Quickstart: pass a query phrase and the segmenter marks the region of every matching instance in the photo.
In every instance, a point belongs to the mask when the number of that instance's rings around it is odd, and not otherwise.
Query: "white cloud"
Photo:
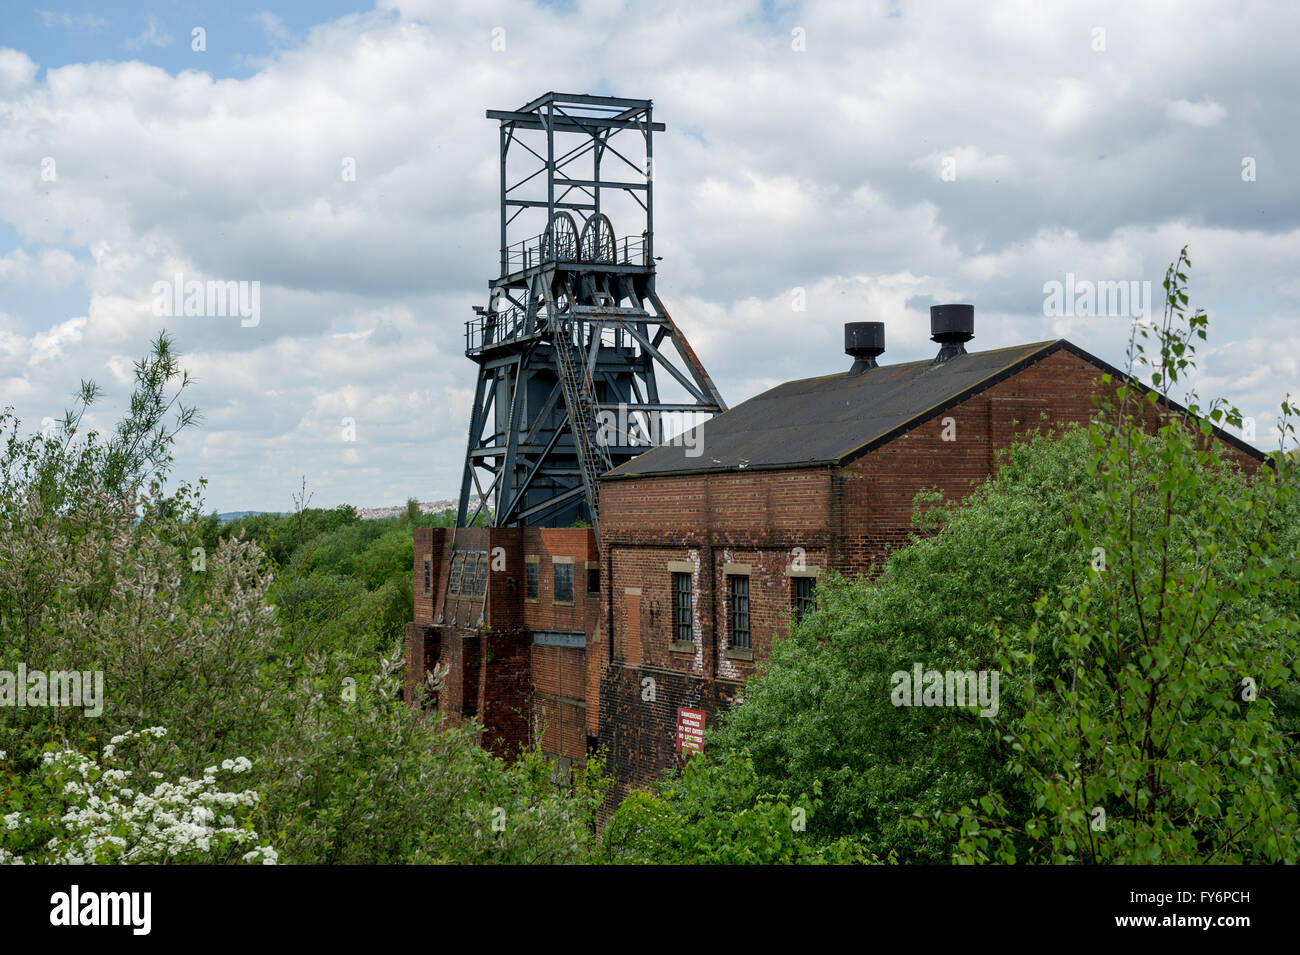
[[[1067,132],[1081,125],[1095,106],[1094,93],[1087,84],[1074,77],[1067,77],[1055,80],[1051,94],[1046,99],[1044,106],[1044,120],[1046,128],[1054,133]]]
[[[139,34],[126,40],[123,45],[127,50],[138,51],[151,47],[164,47],[173,43],[173,37],[165,31],[161,24],[155,16],[149,15],[147,19],[147,27]]]
[[[32,348],[31,365],[36,366],[54,359],[64,357],[66,347],[80,343],[88,320],[84,317],[67,320],[56,325],[47,331],[38,333],[32,338]]]
[[[942,181],[955,181],[962,179],[991,182],[1016,175],[1017,170],[1015,161],[1007,155],[987,155],[979,146],[967,145],[938,150],[912,161],[911,167],[922,171],[934,179]]]
[[[292,39],[292,35],[281,17],[271,11],[260,11],[251,15],[250,20],[259,25],[269,39],[278,45],[283,44]]]
[[[31,287],[60,288],[79,280],[83,273],[83,265],[73,256],[63,249],[44,249],[36,256],[29,255],[22,247],[0,257],[0,290],[15,287]]]
[[[0,46],[0,91],[13,92],[29,86],[33,81],[39,67],[26,53]]]
[[[1249,4],[1229,17],[1207,2],[1192,2],[1176,35],[1163,28],[1167,10],[1115,4],[1100,10],[1051,12],[1043,4],[905,6],[891,19],[866,4],[822,3],[756,14],[752,3],[580,4],[573,13],[527,2],[396,3],[316,27],[296,42],[270,12],[249,23],[283,45],[246,80],[166,71],[139,61],[69,64],[44,75],[26,53],[0,48],[0,218],[19,238],[0,258],[0,395],[30,421],[61,408],[81,377],[101,380],[120,403],[129,391],[129,369],[161,326],[177,336],[206,424],[182,438],[176,458],[185,477],[208,476],[214,506],[282,509],[305,472],[322,503],[384,504],[457,492],[475,368],[463,355],[463,326],[496,267],[497,130],[482,110],[517,106],[549,88],[651,97],[669,131],[655,140],[657,291],[732,405],[773,382],[841,370],[844,321],[884,319],[890,360],[928,356],[927,301],[974,301],[978,348],[1066,335],[1109,361],[1122,362],[1125,328],[1103,319],[1050,322],[1042,313],[1043,282],[1065,275],[1160,280],[1170,258],[1191,242],[1193,302],[1211,309],[1213,346],[1204,380],[1264,415],[1297,374],[1267,342],[1295,313],[1294,264],[1300,245],[1296,182],[1268,173],[1299,148],[1300,133],[1283,122],[1298,73],[1287,37],[1300,25],[1300,11]],[[262,322],[154,317],[152,284],[181,273],[189,279],[260,282]],[[1250,183],[1207,142],[1260,158],[1260,180]],[[166,42],[162,24],[152,18],[134,50]],[[1187,100],[1188,62],[1214,83]],[[357,443],[340,441],[341,417],[357,418]],[[1091,49],[1091,28],[1106,24],[1107,51]],[[58,180],[40,179],[41,157],[57,159]],[[940,159],[955,157],[957,181],[942,182]],[[792,26],[806,29],[807,50],[791,50]],[[805,289],[807,311],[791,311],[792,288]],[[492,28],[506,30],[506,50],[492,51]],[[356,181],[341,177],[344,159],[355,161]]]
[[[1172,119],[1192,126],[1207,127],[1217,125],[1227,114],[1227,110],[1213,99],[1207,97],[1195,103],[1182,99],[1169,102],[1166,107],[1166,113]]]
[[[43,26],[49,28],[59,28],[74,34],[84,35],[99,32],[108,25],[108,21],[103,18],[91,13],[79,14],[71,14],[66,12],[37,9],[37,13]]]

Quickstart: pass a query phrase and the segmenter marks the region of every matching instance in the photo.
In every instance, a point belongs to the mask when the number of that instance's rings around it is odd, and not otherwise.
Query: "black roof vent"
[[[974,337],[974,327],[973,306],[968,304],[946,304],[931,306],[930,310],[932,331],[931,340],[941,344],[941,348],[935,359],[935,363],[941,363],[959,355],[967,354],[963,344]]]
[[[845,352],[855,360],[849,374],[855,375],[877,366],[876,357],[885,351],[884,322],[851,322],[844,325],[845,345]]]

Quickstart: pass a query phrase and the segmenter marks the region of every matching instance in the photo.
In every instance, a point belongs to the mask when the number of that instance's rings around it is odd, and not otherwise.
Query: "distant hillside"
[[[400,516],[406,512],[406,504],[394,505],[396,506],[356,508],[357,516],[363,520],[382,519]],[[419,502],[419,508],[422,513],[427,514],[431,513],[438,514],[457,508],[457,502],[452,500],[440,500],[429,502]]]
[[[220,522],[224,523],[241,518],[263,514],[272,514],[276,516],[284,516],[286,512],[270,512],[251,510],[244,511],[224,512],[218,514],[218,518]]]
[[[406,512],[406,504],[381,507],[359,507],[355,509],[358,518],[365,520],[385,519],[400,516]],[[448,499],[419,503],[420,512],[438,514],[448,511],[454,511],[457,507],[457,501]],[[218,514],[219,521],[225,523],[242,518],[266,514],[277,516],[287,516],[290,512],[273,512],[253,510],[223,512]]]

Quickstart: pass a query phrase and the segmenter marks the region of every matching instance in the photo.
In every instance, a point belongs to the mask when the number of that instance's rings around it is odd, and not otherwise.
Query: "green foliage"
[[[936,531],[891,556],[881,576],[871,583],[847,581],[831,573],[818,580],[818,608],[775,646],[761,678],[751,681],[721,734],[723,746],[748,749],[764,787],[789,797],[820,780],[826,804],[808,830],[817,840],[861,835],[875,854],[934,863],[950,859],[956,836],[937,830],[922,831],[908,824],[910,814],[958,805],[987,790],[991,774],[1001,774],[1001,743],[985,732],[982,719],[968,711],[931,707],[895,708],[890,699],[890,675],[920,662],[928,669],[992,669],[998,664],[997,624],[1031,622],[1034,601],[1043,590],[1085,573],[1068,555],[1079,551],[1078,535],[1070,519],[1070,495],[1089,495],[1085,433],[1069,428],[1063,434],[1037,437],[1012,449],[997,477],[971,496],[964,507],[938,506],[933,494],[922,495],[921,526]],[[1015,711],[1015,690],[1002,683],[1001,707]]]
[[[705,755],[724,780],[737,751],[750,754],[759,791],[790,801],[820,782],[823,802],[806,833],[816,843],[859,837],[869,852],[910,861],[1233,861],[1292,860],[1296,850],[1296,743],[1300,726],[1295,637],[1300,606],[1300,512],[1293,455],[1274,456],[1275,467],[1249,481],[1223,452],[1208,423],[1187,426],[1174,417],[1149,434],[1132,412],[1150,413],[1156,399],[1131,386],[1103,401],[1093,425],[1035,437],[1010,449],[998,474],[956,508],[927,491],[916,498],[918,540],[891,556],[879,577],[869,582],[819,579],[819,607],[778,644]],[[1000,670],[1000,707],[996,720],[979,717],[971,708],[893,706],[889,675],[919,662],[926,670]],[[1170,274],[1170,301],[1152,380],[1164,389],[1185,374],[1207,324],[1199,313],[1177,329],[1171,320],[1186,303],[1182,258]],[[1191,401],[1191,410],[1215,422],[1240,424],[1237,412],[1215,405],[1203,411]],[[1093,807],[1104,809],[1108,828],[1099,838]],[[1258,699],[1242,700],[1244,678],[1253,679]],[[1092,569],[1100,552],[1107,570]]]
[[[341,505],[332,509],[308,508],[302,507],[292,514],[283,515],[266,513],[237,518],[223,525],[219,523],[215,514],[209,516],[203,523],[205,542],[212,550],[221,536],[234,536],[255,541],[277,567],[285,565],[300,545],[361,521],[352,505]]]
[[[1198,426],[1170,417],[1151,436],[1142,424],[1143,406],[1155,407],[1155,394],[1122,385],[1089,431],[1092,469],[1102,476],[1099,522],[1074,512],[1082,548],[1074,558],[1083,563],[1092,554],[1086,581],[1042,596],[1024,636],[1003,639],[1006,670],[1028,677],[1032,693],[1024,718],[997,726],[1012,750],[1008,763],[1032,796],[1030,810],[1009,806],[998,789],[958,812],[939,816],[961,833],[958,861],[1188,863],[1296,862],[1299,854],[1297,799],[1300,768],[1293,729],[1298,640],[1295,464],[1281,455],[1253,481],[1243,482],[1223,459],[1209,421],[1241,424],[1237,410],[1213,403]],[[1159,357],[1147,357],[1147,328],[1135,336],[1130,356],[1150,367],[1150,377],[1164,398],[1194,362],[1195,340],[1206,338],[1204,313],[1185,314],[1185,248],[1165,279],[1167,297],[1163,326],[1154,331]],[[1046,647],[1065,663],[1044,681],[1032,677]],[[1280,426],[1284,442],[1294,434],[1286,401]],[[1193,394],[1187,407],[1200,413]]]
[[[476,745],[478,726],[451,728],[400,699],[400,628],[411,617],[412,525],[432,526],[448,516],[406,514],[392,521],[359,521],[354,508],[309,509],[305,487],[292,516],[258,515],[226,525],[200,512],[200,487],[161,491],[173,432],[159,426],[174,401],[165,390],[179,371],[164,337],[151,358],[137,366],[138,388],[127,416],[109,439],[77,432],[80,414],[70,414],[63,429],[24,438],[12,414],[0,416],[5,435],[0,462],[0,669],[103,671],[103,714],[87,715],[82,707],[0,706],[0,802],[14,823],[0,849],[36,861],[236,862],[280,858],[297,863],[506,862],[584,862],[594,853],[596,818],[606,784],[596,760],[569,790],[550,781],[555,768],[535,752],[509,766]],[[183,826],[166,839],[156,838],[128,780],[159,779],[179,779],[161,805],[191,814],[183,820],[216,826],[208,839],[186,844]],[[199,819],[214,784],[233,754],[238,754],[245,812]],[[167,727],[166,745],[115,752],[108,738],[128,738],[143,727]],[[107,820],[91,811],[91,796],[115,807]],[[66,790],[68,772],[85,779],[81,791]],[[197,413],[181,408],[177,427],[192,423]],[[88,385],[82,410],[100,394]]]
[[[820,806],[820,785],[814,782],[810,792],[793,801],[764,792],[751,760],[743,753],[732,752],[718,762],[692,756],[678,777],[665,781],[653,792],[636,790],[623,801],[605,828],[600,861],[635,864],[803,864],[869,862],[878,861],[851,839],[840,839],[827,846],[812,842],[804,828]]]
[[[120,497],[164,479],[172,462],[169,451],[178,432],[200,421],[200,413],[180,400],[191,379],[181,368],[171,339],[162,331],[151,344],[150,354],[134,363],[135,385],[129,399],[128,409],[109,438],[103,439],[95,432],[80,434],[84,415],[104,394],[95,381],[82,381],[72,408],[40,436],[20,437],[17,422],[8,408],[0,418],[7,432],[5,453],[0,468],[0,490],[7,505],[18,497],[38,499],[46,511],[60,514],[84,502],[84,496],[98,490]],[[170,427],[165,418],[174,410],[176,419]]]
[[[534,751],[509,765],[477,745],[474,725],[453,728],[398,701],[399,654],[382,661],[378,673],[355,680],[319,661],[303,673],[293,693],[280,697],[273,718],[276,734],[266,773],[262,775],[269,831],[275,834],[282,861],[331,864],[424,863],[583,863],[594,852],[596,814],[607,785],[599,761],[590,764],[571,794],[560,791],[550,780],[555,767]]]

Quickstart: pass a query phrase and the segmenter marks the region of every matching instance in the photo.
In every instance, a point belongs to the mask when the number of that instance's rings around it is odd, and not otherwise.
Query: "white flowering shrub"
[[[509,765],[482,748],[477,726],[447,728],[439,715],[408,706],[401,694],[402,650],[392,631],[409,618],[412,595],[412,537],[366,524],[318,549],[300,510],[297,522],[249,541],[202,513],[202,482],[164,493],[171,434],[161,422],[175,401],[167,392],[181,373],[166,339],[159,337],[154,355],[136,365],[137,386],[126,417],[108,437],[81,429],[82,413],[98,391],[88,382],[80,404],[54,433],[25,436],[15,415],[0,409],[0,669],[102,671],[102,713],[67,707],[0,706],[0,862],[143,862],[345,863],[586,861],[594,844],[601,790],[595,761],[571,795],[551,782],[551,766],[535,754]],[[437,693],[444,669],[421,692]],[[165,737],[139,727],[167,726]],[[273,848],[257,832],[275,833]],[[182,409],[178,428],[193,417]]]
[[[225,791],[217,779],[224,773],[234,777],[248,772],[253,764],[245,757],[224,760],[221,765],[208,767],[199,778],[182,777],[171,783],[160,772],[120,769],[121,750],[164,738],[166,730],[160,726],[114,736],[97,761],[72,749],[46,751],[37,772],[24,778],[25,786],[8,794],[8,805],[17,807],[3,815],[0,830],[0,864],[98,864],[227,863],[276,864],[278,852],[254,830],[252,817],[261,802],[256,790]]]

